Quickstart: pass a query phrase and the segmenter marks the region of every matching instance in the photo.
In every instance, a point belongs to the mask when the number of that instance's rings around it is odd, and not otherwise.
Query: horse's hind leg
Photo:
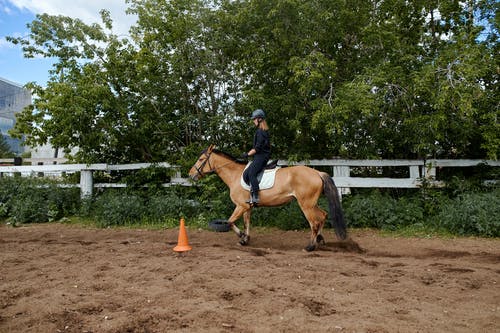
[[[317,214],[321,216],[320,219],[320,228],[316,239],[318,243],[323,245],[326,244],[325,240],[322,234],[322,232],[325,222],[327,218],[327,212],[323,210],[317,206],[316,208],[322,213],[320,215],[319,213]]]
[[[321,209],[317,206],[310,208],[302,208],[304,214],[310,225],[311,229],[311,236],[309,245],[304,249],[307,251],[312,251],[316,249],[319,243],[325,243],[324,238],[321,233],[326,219],[327,213]]]

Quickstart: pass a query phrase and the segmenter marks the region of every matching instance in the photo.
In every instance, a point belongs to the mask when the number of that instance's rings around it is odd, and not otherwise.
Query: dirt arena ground
[[[457,239],[428,239],[383,237],[374,231],[352,230],[352,242],[337,242],[331,229],[325,231],[326,244],[318,251],[310,253],[302,251],[308,240],[308,232],[302,231],[254,230],[250,246],[240,247],[234,234],[188,229],[189,242],[193,250],[180,256],[171,250],[177,244],[178,230],[160,230],[92,229],[60,224],[44,224],[19,227],[0,226],[0,332],[306,332],[500,332],[500,239],[461,238]]]

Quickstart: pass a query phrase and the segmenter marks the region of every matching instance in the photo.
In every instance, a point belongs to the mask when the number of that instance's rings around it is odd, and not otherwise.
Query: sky
[[[101,23],[99,11],[104,8],[110,11],[113,22],[113,32],[117,34],[127,34],[129,27],[134,23],[135,18],[125,13],[127,6],[124,0],[0,0],[0,78],[10,81],[19,85],[24,85],[33,80],[44,87],[49,77],[48,71],[52,66],[53,60],[41,58],[34,58],[28,59],[24,58],[21,48],[6,41],[5,36],[15,37],[26,36],[30,33],[27,25],[35,19],[36,14],[46,13],[52,15],[62,15],[80,19],[87,24],[94,23]]]

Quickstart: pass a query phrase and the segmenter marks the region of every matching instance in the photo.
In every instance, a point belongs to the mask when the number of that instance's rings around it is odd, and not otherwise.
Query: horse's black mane
[[[219,150],[217,149],[213,149],[213,152],[217,154],[222,155],[226,157],[239,164],[247,164],[247,161],[242,160],[237,158],[230,154]]]

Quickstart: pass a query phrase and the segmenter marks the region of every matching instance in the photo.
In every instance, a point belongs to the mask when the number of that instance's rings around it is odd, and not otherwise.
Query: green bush
[[[251,226],[274,227],[285,230],[292,230],[308,228],[309,224],[299,207],[296,201],[294,201],[284,206],[270,208],[264,207],[260,207],[252,211]],[[325,226],[329,228],[329,225]]]
[[[349,227],[362,227],[386,229],[392,230],[423,222],[424,218],[424,209],[414,199],[410,198],[395,199],[387,195],[384,195],[377,191],[375,191],[368,195],[359,195],[347,198],[343,203],[344,213]]]
[[[487,237],[500,237],[500,189],[487,192],[466,192],[462,191],[460,195],[455,196],[456,192],[450,193],[454,198],[449,198],[444,191],[437,189],[424,189],[415,195],[404,196],[400,198],[393,198],[376,190],[369,194],[351,196],[346,198],[343,203],[344,211],[349,227],[364,227],[393,230],[406,228],[414,226],[419,226],[428,230],[442,230],[458,235],[473,235]]]
[[[445,206],[449,204],[451,200],[444,190],[438,189],[433,189],[423,188],[418,191],[415,197],[421,206],[425,217],[434,216],[440,212],[443,208]]]
[[[145,204],[143,198],[134,194],[130,194],[124,191],[121,192],[113,190],[109,190],[96,197],[94,202],[92,204],[91,215],[101,227],[116,226],[121,226],[142,220],[145,209]]]
[[[154,187],[149,189],[109,189],[97,195],[93,199],[85,201],[81,211],[81,215],[94,218],[101,227],[116,226],[120,226],[134,224],[161,224],[167,221],[179,221],[180,217],[192,219],[197,217],[200,213],[208,209],[204,208],[200,210],[200,202],[190,199],[193,195],[189,189],[184,189],[180,186],[163,189]]]
[[[222,182],[218,176],[212,175],[202,179],[199,183],[200,185],[195,188],[196,192],[194,193],[196,200],[200,205],[198,213],[202,215],[206,220],[219,219],[223,219],[228,217],[233,213],[234,205],[230,198],[229,188]]]
[[[460,195],[443,208],[439,214],[435,217],[435,223],[437,227],[443,228],[455,234],[462,235],[473,235],[491,237],[500,237],[500,188],[494,191],[486,193],[468,193]]]
[[[63,188],[59,187],[57,182],[48,182],[44,180],[33,178],[5,177],[0,179],[0,218],[5,219],[7,218],[16,223],[43,222],[55,221],[65,216],[74,215],[78,210],[80,205],[79,188]]]
[[[168,192],[164,194],[157,194],[148,199],[145,207],[144,218],[148,219],[151,222],[162,222],[168,219],[179,219],[180,217],[191,218],[197,216],[199,204],[193,200],[183,199],[183,197],[174,192]]]
[[[19,185],[19,182],[14,182],[14,178],[8,177],[2,177],[0,180],[0,219],[4,219],[10,216],[11,209],[12,203],[11,201],[13,196],[18,192],[17,189]]]
[[[186,218],[186,223],[191,226],[207,227],[209,221],[215,219],[226,219],[233,213],[234,205],[231,201],[227,187],[216,177],[207,177],[197,186],[190,187],[178,186],[166,188],[154,186],[146,188],[140,187],[124,189],[107,189],[96,193],[92,198],[81,201],[79,188],[63,188],[59,183],[37,178],[3,177],[0,181],[0,219],[20,223],[57,221],[62,218],[78,214],[95,221],[101,227],[147,224],[168,227],[177,226],[180,217]],[[462,188],[458,191],[425,188],[417,191],[361,191],[356,195],[345,196],[342,204],[348,227],[365,227],[389,230],[431,230],[448,231],[453,234],[492,237],[500,237],[500,189],[485,191],[484,187],[474,192]],[[276,208],[260,207],[252,211],[252,226],[276,227],[287,230],[308,228],[308,223],[295,200],[290,204]],[[319,205],[327,211],[326,199],[322,197]],[[237,223],[243,225],[241,218]]]

